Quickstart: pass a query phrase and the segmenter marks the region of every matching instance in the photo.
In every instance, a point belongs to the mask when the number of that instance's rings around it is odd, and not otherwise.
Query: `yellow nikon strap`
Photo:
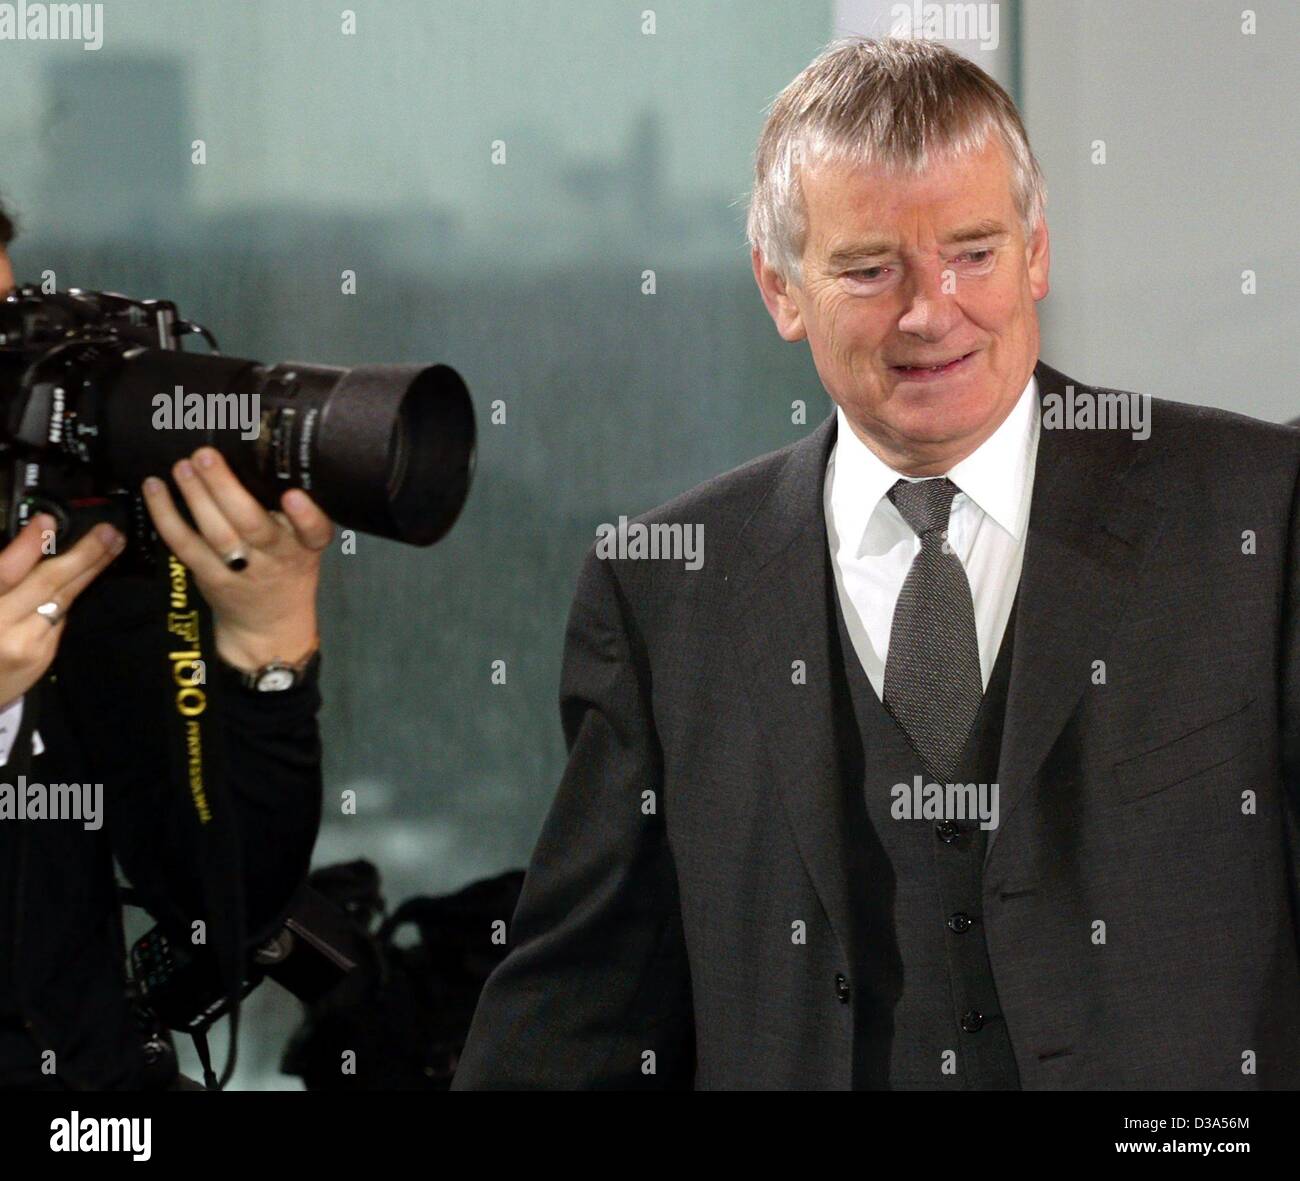
[[[236,1065],[239,1006],[246,968],[243,882],[238,838],[230,794],[224,778],[220,726],[219,676],[209,674],[216,662],[211,611],[194,585],[189,568],[164,549],[157,564],[167,609],[157,613],[159,682],[163,687],[171,776],[174,787],[185,791],[189,805],[185,810],[202,883],[204,912],[201,916],[229,1007],[230,1039],[226,1064],[219,1080],[212,1078],[204,1043],[199,1044],[210,1086],[225,1087]]]

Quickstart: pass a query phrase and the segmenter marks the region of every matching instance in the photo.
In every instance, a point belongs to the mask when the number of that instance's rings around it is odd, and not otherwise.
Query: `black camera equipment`
[[[131,998],[146,1036],[143,1040],[146,1059],[161,1058],[160,1075],[175,1073],[175,1052],[165,1034],[166,1029],[188,1033],[194,1040],[209,1089],[216,1086],[207,1045],[207,1032],[220,1018],[231,1013],[231,1000],[215,958],[203,948],[175,942],[157,925],[135,941],[130,950]],[[313,1005],[351,979],[370,979],[378,970],[378,950],[353,918],[329,897],[304,883],[295,895],[279,933],[258,947],[245,964],[240,990],[241,999],[269,976],[305,1004]],[[121,899],[129,904],[139,905],[132,890],[121,889]]]
[[[342,526],[417,545],[432,545],[450,530],[466,498],[474,462],[475,422],[468,391],[456,371],[445,365],[380,365],[338,368],[296,362],[270,365],[220,355],[209,331],[180,317],[174,303],[76,289],[48,294],[28,284],[0,303],[0,512],[9,537],[40,510],[55,516],[60,551],[100,520],[109,520],[128,537],[128,551],[113,567],[126,570],[155,563],[159,547],[138,489],[147,474],[167,477],[172,464],[204,443],[219,449],[243,484],[269,509],[287,488],[302,487]],[[192,333],[204,337],[214,352],[181,352],[181,340]]]
[[[215,654],[212,616],[187,567],[161,545],[138,488],[148,474],[169,478],[171,465],[203,443],[219,449],[245,487],[270,509],[286,488],[302,487],[338,524],[419,546],[435,543],[451,528],[467,496],[474,458],[475,420],[467,389],[448,366],[368,366],[344,369],[305,364],[271,364],[180,350],[184,337],[198,333],[216,350],[208,330],[180,318],[173,303],[75,289],[59,294],[24,285],[0,303],[0,524],[11,537],[39,511],[49,512],[57,522],[56,549],[62,551],[101,520],[110,521],[127,537],[128,549],[113,565],[114,574],[139,574],[155,584],[158,605],[142,656],[151,666],[166,727],[171,779],[192,803],[183,821],[193,842],[213,969],[230,1022],[230,1052],[219,1079],[205,1063],[208,1086],[221,1088],[235,1069],[240,1003],[248,984],[248,952],[238,838],[219,736],[221,681],[205,674]],[[35,707],[24,711],[24,728],[35,726]]]
[[[305,1019],[291,1039],[280,1065],[283,1072],[301,1077],[307,1090],[448,1090],[469,1034],[472,1018],[486,980],[508,952],[504,940],[493,937],[495,925],[515,912],[525,872],[511,869],[490,879],[475,881],[448,895],[408,897],[391,914],[384,911],[377,868],[367,861],[357,861],[312,871],[308,885],[344,908],[359,925],[367,914],[383,918],[371,937],[381,965],[379,973],[358,972],[308,1006]],[[367,1064],[366,1070],[344,1074],[338,1065],[345,1050]]]
[[[370,861],[358,860],[314,869],[292,900],[280,932],[245,959],[241,998],[269,977],[301,1001],[307,1013],[282,1056],[281,1071],[301,1078],[308,1090],[448,1090],[484,984],[508,949],[490,937],[494,923],[516,910],[524,875],[522,868],[472,883],[447,896],[410,898],[388,914],[377,869]],[[209,1089],[216,1086],[207,1048],[208,1029],[232,1008],[211,949],[174,941],[157,925],[131,946],[129,991],[146,1059],[158,1087],[171,1083],[178,1059],[168,1030],[187,1033],[194,1039]],[[340,1072],[339,1063],[347,1050],[366,1062],[363,1073]],[[122,888],[123,901],[140,906],[133,890]]]

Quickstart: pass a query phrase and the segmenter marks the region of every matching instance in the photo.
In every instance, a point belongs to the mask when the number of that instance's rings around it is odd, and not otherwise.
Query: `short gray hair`
[[[802,281],[801,261],[807,235],[807,217],[799,173],[799,163],[875,166],[921,173],[936,156],[955,155],[982,148],[991,129],[1000,133],[1011,162],[1014,200],[1027,238],[1042,222],[1046,200],[1045,183],[1016,107],[1004,89],[974,63],[940,44],[920,39],[850,37],[831,42],[774,100],[762,129],[755,157],[755,179],[747,217],[747,239],[784,278],[797,284]]]

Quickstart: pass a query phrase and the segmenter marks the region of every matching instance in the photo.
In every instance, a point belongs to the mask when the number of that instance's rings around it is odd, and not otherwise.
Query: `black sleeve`
[[[166,688],[149,675],[157,670],[145,655],[146,619],[137,611],[105,616],[93,627],[65,635],[59,656],[59,698],[80,741],[74,743],[84,767],[73,767],[60,760],[65,774],[104,783],[105,825],[114,855],[151,914],[167,928],[186,938],[190,921],[203,915],[202,887],[195,850],[196,830],[187,783],[178,782],[168,762]],[[317,715],[321,699],[314,681],[277,694],[245,689],[236,674],[214,658],[207,671],[208,682],[219,679],[218,734],[222,743],[223,782],[237,830],[249,942],[260,942],[277,932],[294,892],[306,876],[321,817],[321,751]]]
[[[486,983],[453,1084],[455,1089],[687,1088],[693,1079],[694,1049],[690,986],[674,866],[664,827],[661,759],[648,698],[648,666],[607,564],[589,553],[570,616],[561,684],[561,713],[570,758],[534,853],[508,933],[510,950]],[[642,807],[646,791],[658,802],[652,815]]]
[[[1283,781],[1300,815],[1300,479],[1297,479],[1291,499],[1287,561],[1287,580],[1284,593],[1281,645],[1281,683],[1279,689],[1282,714],[1280,723]],[[1294,869],[1296,878],[1300,882],[1300,865]]]

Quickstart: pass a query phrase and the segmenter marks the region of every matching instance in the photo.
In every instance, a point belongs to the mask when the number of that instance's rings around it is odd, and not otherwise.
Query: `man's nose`
[[[913,271],[909,276],[904,292],[904,309],[898,323],[898,330],[930,340],[939,340],[949,332],[961,315],[954,297],[953,277],[948,268],[932,267]]]

